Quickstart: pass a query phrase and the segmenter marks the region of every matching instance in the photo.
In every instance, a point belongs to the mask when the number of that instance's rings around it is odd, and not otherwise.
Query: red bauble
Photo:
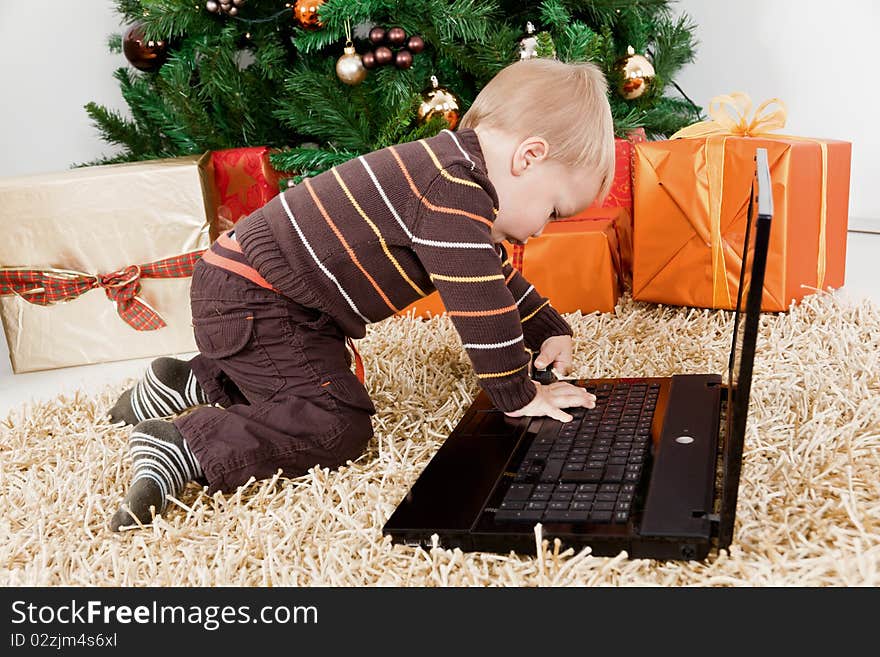
[[[369,35],[369,40],[375,45],[379,45],[385,40],[386,32],[384,28],[377,26],[370,30]]]
[[[388,31],[386,36],[389,44],[393,46],[402,46],[406,39],[406,32],[400,27],[391,27]]]
[[[377,64],[374,52],[368,51],[361,56],[363,66],[367,69],[371,69],[376,68]]]
[[[407,49],[414,54],[417,54],[423,51],[425,44],[424,40],[419,35],[414,35],[409,38],[406,44]]]
[[[407,69],[411,67],[413,63],[413,56],[407,49],[402,49],[396,53],[395,58],[395,66],[400,69]]]
[[[381,66],[391,63],[394,57],[394,55],[389,48],[384,46],[381,46],[375,50],[374,53],[376,63]]]
[[[145,39],[145,33],[143,23],[134,23],[125,33],[123,39],[123,52],[128,61],[137,69],[147,72],[153,72],[159,69],[167,56],[167,43],[163,40],[154,41]]]

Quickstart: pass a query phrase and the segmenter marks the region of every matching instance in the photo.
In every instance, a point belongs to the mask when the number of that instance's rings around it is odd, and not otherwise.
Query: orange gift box
[[[626,263],[631,259],[630,234],[631,226],[630,213],[624,208],[610,207],[606,208],[591,208],[576,216],[548,224],[540,237],[530,239],[524,247],[504,243],[513,264],[542,296],[548,297],[553,307],[560,313],[579,311],[584,313],[613,311],[625,281]],[[402,309],[400,316],[414,311],[416,317],[427,317],[444,313],[445,309],[437,291]]]
[[[768,131],[784,127],[785,107],[777,98],[763,103],[749,122],[750,100],[743,93],[714,98],[709,110],[713,120],[685,128],[668,141],[649,142],[636,145],[634,175],[633,299],[674,305],[734,309],[737,296],[756,148],[767,148],[773,185],[773,217],[765,278],[762,310],[775,312],[788,310],[790,304],[819,289],[836,288],[844,284],[851,148],[849,142],[772,134]],[[774,112],[761,113],[774,103],[780,106]],[[738,114],[738,120],[731,119],[728,108]]]

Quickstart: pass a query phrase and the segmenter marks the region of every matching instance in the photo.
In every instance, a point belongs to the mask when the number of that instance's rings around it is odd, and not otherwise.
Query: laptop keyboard
[[[566,409],[573,418],[571,422],[559,424],[558,432],[549,435],[542,429],[529,448],[495,515],[496,522],[569,522],[624,523],[629,519],[634,495],[641,476],[650,445],[650,430],[660,386],[656,383],[616,383],[585,387],[598,398],[594,409],[577,408]]]

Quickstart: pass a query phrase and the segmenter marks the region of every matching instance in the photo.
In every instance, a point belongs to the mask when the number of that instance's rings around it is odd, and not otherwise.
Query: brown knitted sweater
[[[503,245],[493,243],[489,232],[497,211],[497,195],[489,180],[476,132],[466,129],[379,150],[352,160],[290,188],[236,225],[235,234],[249,263],[278,290],[301,304],[327,312],[353,339],[365,336],[365,324],[383,320],[437,289],[484,389],[500,411],[519,410],[535,397],[535,388],[528,375],[529,357],[524,347],[537,351],[547,337],[572,333],[568,324],[511,264]]]

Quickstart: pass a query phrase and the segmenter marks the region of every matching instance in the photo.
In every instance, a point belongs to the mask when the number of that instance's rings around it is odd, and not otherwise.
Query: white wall
[[[0,0],[0,145],[0,177],[59,170],[117,152],[116,148],[103,141],[83,108],[87,102],[94,101],[130,116],[112,72],[127,63],[123,55],[110,53],[107,46],[107,36],[123,31],[111,0],[79,0],[72,2],[57,0]]]
[[[696,63],[685,67],[676,80],[691,98],[705,107],[712,96],[737,90],[748,92],[756,102],[776,96],[788,103],[789,121],[786,131],[800,135],[846,139],[853,142],[853,174],[851,188],[851,217],[880,221],[880,196],[875,192],[880,168],[880,130],[875,109],[880,105],[880,87],[873,78],[873,52],[868,51],[880,22],[880,2],[874,0],[729,0],[679,0],[676,9],[687,12],[697,23],[697,37],[700,41]],[[106,36],[122,30],[111,0],[0,0],[0,176],[57,170],[113,152],[113,147],[101,141],[81,106],[91,100],[121,110],[127,110],[111,71],[125,63],[124,56],[107,52]]]

